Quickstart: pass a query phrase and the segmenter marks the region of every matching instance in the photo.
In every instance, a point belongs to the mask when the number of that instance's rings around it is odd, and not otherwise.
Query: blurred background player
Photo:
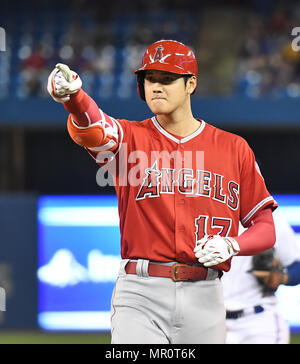
[[[287,322],[283,318],[278,305],[278,300],[275,293],[280,284],[292,286],[296,285],[300,283],[300,248],[293,230],[290,226],[280,214],[280,207],[273,214],[276,233],[276,243],[274,247],[274,252],[268,251],[253,257],[237,257],[233,259],[232,264],[231,271],[224,274],[222,278],[224,290],[225,305],[227,312],[227,325],[226,344],[289,344],[290,340],[290,330]]]

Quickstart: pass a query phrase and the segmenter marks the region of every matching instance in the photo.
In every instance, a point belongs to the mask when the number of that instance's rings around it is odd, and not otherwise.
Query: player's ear
[[[194,93],[197,86],[197,80],[195,76],[192,76],[188,78],[186,85],[186,89],[188,94],[192,95]]]

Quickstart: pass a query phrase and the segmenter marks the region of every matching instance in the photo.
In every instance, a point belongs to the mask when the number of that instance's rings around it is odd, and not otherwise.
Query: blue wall
[[[292,99],[286,98],[278,99],[259,99],[257,100],[239,97],[217,98],[201,98],[193,97],[192,104],[194,116],[201,118],[216,125],[249,126],[253,127],[272,126],[287,127],[292,126],[300,127],[300,99]],[[19,100],[10,98],[0,100],[0,125],[57,126],[64,126],[66,122],[67,113],[61,105],[54,102],[49,98],[42,99],[38,98],[34,99]],[[137,97],[127,100],[118,99],[114,100],[96,99],[98,105],[108,114],[117,118],[123,118],[131,120],[142,120],[152,115],[145,102],[143,102]]]
[[[98,221],[95,227],[92,219],[89,223],[83,222],[81,226],[73,226],[74,220],[72,214],[78,219],[77,207],[110,207],[115,206],[117,215],[117,206],[115,198],[96,196],[49,196],[40,200],[39,207],[52,208],[52,214],[39,214],[39,235],[37,214],[38,202],[38,196],[34,195],[0,195],[0,229],[1,233],[0,254],[0,287],[5,288],[7,294],[6,311],[0,313],[0,328],[21,329],[31,329],[38,328],[38,290],[43,301],[40,301],[40,312],[54,311],[53,306],[58,311],[62,311],[62,305],[69,305],[70,311],[82,310],[81,304],[85,305],[83,294],[85,292],[88,303],[87,308],[92,311],[97,307],[108,313],[108,323],[110,315],[110,298],[113,287],[111,276],[105,271],[105,279],[102,283],[103,271],[88,270],[94,275],[89,275],[89,280],[84,279],[77,285],[69,284],[64,291],[57,285],[46,285],[45,276],[38,286],[37,274],[38,264],[44,266],[50,262],[54,263],[53,258],[58,249],[67,249],[74,254],[73,258],[87,271],[87,255],[93,251],[103,269],[103,264],[114,263],[113,256],[119,255],[119,231],[116,224],[108,228],[115,230],[112,236],[112,230],[100,235],[105,238],[99,240]],[[279,297],[287,319],[295,329],[299,330],[299,296],[295,300],[290,287],[282,287],[281,293]],[[299,214],[289,211],[290,207],[299,207],[299,195],[275,196],[275,198],[299,237]],[[75,207],[59,217],[59,225],[52,220],[57,219],[55,210],[59,207]],[[106,233],[111,234],[113,243],[107,246],[105,237]],[[84,246],[80,245],[82,234],[89,238]],[[74,295],[81,297],[81,301],[74,301]],[[48,277],[53,278],[48,269]],[[37,242],[39,237],[40,244],[39,249]],[[72,268],[76,267],[72,259]],[[73,278],[69,274],[66,278]],[[78,287],[81,292],[78,296]],[[107,229],[104,225],[99,227]],[[38,260],[38,250],[40,255]]]
[[[6,290],[6,311],[0,315],[0,328],[12,328],[16,329],[33,328],[37,327],[37,282],[36,278],[37,264],[37,198],[32,195],[4,195],[0,197],[0,229],[1,233],[0,254],[0,285]]]

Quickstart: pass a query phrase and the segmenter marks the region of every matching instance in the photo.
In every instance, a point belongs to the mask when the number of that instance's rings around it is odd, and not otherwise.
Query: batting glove
[[[219,235],[206,235],[205,237],[198,241],[195,250],[194,248],[195,255],[200,263],[202,263],[205,267],[222,266],[219,264],[228,260],[239,253],[240,249],[238,242],[234,238],[222,237]],[[230,270],[230,264],[229,267]]]
[[[56,67],[51,73],[48,79],[47,89],[52,98],[57,102],[66,102],[70,100],[70,95],[76,93],[82,87],[82,82],[78,74],[71,70],[67,65],[58,63]]]

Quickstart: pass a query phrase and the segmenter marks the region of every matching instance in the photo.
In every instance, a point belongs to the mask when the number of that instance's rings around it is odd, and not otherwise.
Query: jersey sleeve
[[[253,152],[245,140],[242,139],[241,158],[241,164],[240,199],[241,203],[240,214],[240,220],[243,226],[247,227],[255,215],[261,210],[267,207],[271,207],[274,211],[278,205],[267,189],[264,179],[261,173]]]

